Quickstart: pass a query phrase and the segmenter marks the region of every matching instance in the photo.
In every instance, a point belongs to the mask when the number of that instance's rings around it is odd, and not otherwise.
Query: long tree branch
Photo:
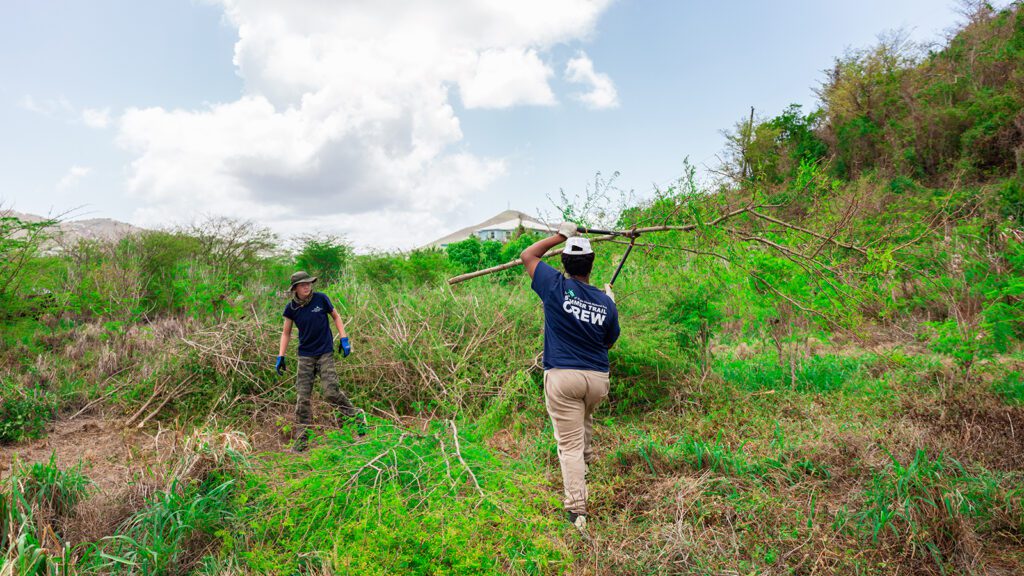
[[[808,229],[778,219],[756,211],[757,210],[749,210],[750,214],[762,219],[766,220],[790,229],[796,230],[844,248],[855,251],[863,255],[867,255],[866,249],[860,247],[852,244],[845,243],[830,237]]]
[[[453,285],[474,278],[513,268],[522,264],[522,260],[518,258],[507,263],[468,273],[453,277],[448,280],[448,284]],[[685,225],[666,225],[632,229],[629,233],[638,235],[655,232],[678,231],[691,231],[699,228],[699,224],[689,224]],[[748,212],[754,213],[755,205],[748,205],[718,217],[703,226],[713,226],[723,221]],[[617,235],[604,235],[589,239],[592,243],[613,240]],[[543,257],[545,258],[561,254],[563,249],[548,251]]]

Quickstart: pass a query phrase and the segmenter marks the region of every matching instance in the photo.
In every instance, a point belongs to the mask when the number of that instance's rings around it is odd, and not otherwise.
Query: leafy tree
[[[690,359],[700,365],[702,372],[707,372],[710,364],[710,346],[711,340],[723,317],[717,295],[717,288],[708,284],[695,282],[681,286],[673,295],[663,315],[673,328],[677,343]]]
[[[474,235],[472,235],[464,241],[451,243],[445,248],[449,259],[461,272],[468,272],[476,270],[481,267],[482,259],[482,246],[480,240]]]
[[[14,216],[8,211],[0,211],[0,314],[10,314],[17,305],[14,295],[19,291],[19,284],[24,279],[30,263],[39,253],[43,245],[50,237],[49,230],[59,222],[55,219],[46,219],[34,222],[25,221]]]
[[[347,266],[353,252],[351,247],[341,238],[335,236],[309,235],[300,238],[301,246],[300,252],[296,257],[296,263],[298,267],[329,282],[333,282],[340,278]]]
[[[451,269],[448,258],[443,250],[433,248],[412,251],[407,257],[405,274],[412,283],[419,284],[437,284],[446,279]]]

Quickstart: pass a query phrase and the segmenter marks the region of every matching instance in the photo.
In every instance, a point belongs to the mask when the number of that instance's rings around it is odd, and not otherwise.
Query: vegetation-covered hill
[[[1024,570],[1024,200],[1024,10],[1018,2],[1002,12],[981,7],[945,46],[927,52],[896,37],[838,59],[822,85],[819,110],[786,109],[776,117],[744,119],[730,134],[720,181],[705,185],[689,175],[639,205],[614,206],[600,181],[582,197],[562,201],[563,216],[594,227],[662,230],[641,235],[616,287],[624,334],[612,353],[612,395],[596,416],[597,461],[590,472],[592,518],[588,540],[561,519],[557,457],[540,390],[541,310],[520,267],[449,286],[451,276],[511,261],[535,238],[525,235],[507,245],[471,240],[437,251],[357,256],[339,238],[299,238],[289,246],[254,224],[218,218],[192,228],[140,233],[116,242],[83,241],[54,256],[41,255],[46,224],[0,218],[0,479],[0,574],[64,573],[337,574],[1019,574]],[[295,376],[272,371],[289,274],[297,268],[312,271],[345,317],[354,352],[338,364],[343,389],[368,413],[368,433],[335,421],[323,404],[314,405],[319,432],[308,454],[288,452]],[[597,243],[596,285],[607,281],[626,248],[621,238]]]

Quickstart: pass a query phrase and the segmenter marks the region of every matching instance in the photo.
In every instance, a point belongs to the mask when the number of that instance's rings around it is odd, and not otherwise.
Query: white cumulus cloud
[[[595,72],[593,62],[586,54],[582,52],[567,63],[565,77],[568,82],[586,85],[591,89],[587,92],[576,94],[575,97],[589,107],[595,109],[616,108],[619,104],[617,92],[613,82],[607,74]]]
[[[548,82],[548,78],[554,74],[534,50],[503,49],[501,50],[489,50],[481,54],[474,70],[459,83],[461,97],[466,108],[505,108],[521,104],[552,105],[557,102]]]
[[[57,183],[56,188],[60,191],[64,191],[74,187],[84,178],[92,172],[92,168],[87,166],[73,165],[69,170]]]
[[[435,238],[448,225],[446,219],[508,171],[504,159],[481,157],[459,147],[463,135],[449,96],[455,92],[467,108],[504,108],[526,105],[552,105],[557,101],[548,82],[554,74],[545,60],[553,47],[587,38],[610,0],[473,0],[430,2],[388,0],[376,2],[221,0],[228,22],[239,30],[233,60],[244,83],[244,94],[236,101],[212,104],[199,109],[130,108],[119,119],[118,143],[135,155],[128,172],[128,191],[148,205],[136,216],[145,226],[190,218],[198,212],[232,214],[260,220],[285,233],[317,227],[345,233],[358,244],[381,247],[410,246]]]

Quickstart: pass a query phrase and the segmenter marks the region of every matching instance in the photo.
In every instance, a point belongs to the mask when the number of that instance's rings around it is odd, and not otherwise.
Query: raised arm
[[[577,227],[576,224],[569,222],[563,222],[560,225],[557,233],[547,238],[542,239],[536,242],[522,251],[520,257],[526,272],[532,280],[537,266],[546,252],[552,248],[560,244],[570,237],[575,236]]]

